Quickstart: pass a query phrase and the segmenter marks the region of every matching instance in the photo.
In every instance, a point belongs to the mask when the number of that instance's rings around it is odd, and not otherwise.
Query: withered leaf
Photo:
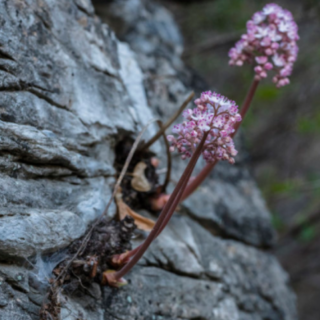
[[[139,162],[135,167],[133,173],[133,177],[131,181],[131,185],[134,190],[141,192],[147,192],[151,190],[151,185],[147,179],[145,175],[145,170],[147,167],[146,163],[142,162]]]
[[[152,220],[144,217],[135,212],[126,204],[124,202],[122,199],[122,193],[118,192],[115,197],[118,209],[119,218],[122,220],[123,219],[128,215],[132,217],[134,219],[135,223],[140,230],[148,231],[152,230],[155,224],[156,223]]]

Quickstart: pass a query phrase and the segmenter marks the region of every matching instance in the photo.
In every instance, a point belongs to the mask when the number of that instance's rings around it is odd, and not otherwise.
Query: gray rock
[[[184,207],[187,214],[201,223],[207,230],[214,230],[219,234],[231,238],[239,239],[247,243],[262,247],[268,247],[274,244],[275,238],[275,234],[271,226],[270,217],[260,193],[255,183],[248,173],[247,168],[237,165],[227,169],[223,164],[219,164],[215,170],[217,171],[211,174],[212,179],[207,179],[199,188],[199,189],[184,202]]]
[[[95,17],[89,1],[65,2],[53,2],[45,1],[39,6],[31,1],[30,5],[23,3],[3,2],[0,6],[1,18],[4,22],[0,35],[2,55],[0,63],[1,67],[0,128],[0,196],[2,208],[0,212],[0,256],[28,257],[38,252],[54,251],[69,244],[84,233],[88,224],[101,214],[110,195],[110,178],[115,172],[112,166],[114,160],[113,145],[125,134],[133,134],[153,116],[145,101],[142,74],[129,48],[124,44],[119,43],[110,29]],[[128,82],[128,72],[138,80],[134,87]],[[115,212],[114,206],[110,210],[111,218]]]
[[[18,289],[23,292],[27,293],[29,292],[28,273],[25,269],[20,267],[14,266],[10,266],[2,264],[0,264],[0,272],[2,285],[3,284],[5,280],[7,282],[17,289]]]
[[[203,274],[204,270],[200,263],[200,254],[198,244],[195,240],[190,228],[184,219],[173,219],[171,223],[163,232],[160,237],[155,240],[152,245],[150,250],[145,254],[144,258],[147,265],[156,265],[166,269],[169,269],[178,273],[196,277],[199,277]]]
[[[74,240],[82,236],[90,223],[102,213],[109,198],[114,181],[114,146],[125,136],[133,138],[151,118],[168,119],[192,88],[198,91],[205,89],[181,61],[182,38],[169,11],[150,0],[118,0],[109,2],[100,9],[109,25],[99,21],[89,0],[24,0],[20,1],[1,1],[0,7],[0,260],[0,320],[39,319],[39,309],[47,290],[52,268],[63,258],[65,248]],[[294,297],[288,285],[287,277],[273,257],[259,248],[273,244],[274,234],[265,205],[242,156],[235,167],[219,165],[200,189],[181,206],[180,210],[128,277],[130,284],[120,290],[94,285],[88,289],[88,294],[80,297],[61,295],[63,319],[150,319],[260,320],[264,319],[296,320]],[[174,156],[173,180],[177,180],[186,164]],[[165,164],[163,142],[154,145],[153,150]],[[155,133],[156,126],[149,126],[146,139]],[[114,203],[107,214],[112,218],[116,212]],[[55,253],[49,262],[42,258],[44,254]],[[204,164],[200,160],[196,172]],[[116,31],[116,36],[108,25]]]
[[[151,315],[159,315],[166,319],[194,319],[194,318],[215,320],[244,319],[277,319],[290,320],[296,318],[294,300],[294,295],[288,290],[287,277],[274,257],[258,250],[235,241],[221,239],[214,236],[190,219],[179,217],[174,217],[170,224],[170,242],[166,233],[160,235],[140,264],[142,268],[133,270],[128,278],[131,284],[116,292],[109,288],[105,288],[105,303],[109,305],[110,315],[107,319],[112,319],[112,315],[124,319],[151,319]],[[195,272],[195,267],[191,255],[197,256],[196,260],[202,271]],[[187,233],[195,245],[187,245],[190,241],[186,241],[180,236]],[[132,303],[128,304],[126,296],[131,296]],[[180,243],[185,242],[185,249]]]

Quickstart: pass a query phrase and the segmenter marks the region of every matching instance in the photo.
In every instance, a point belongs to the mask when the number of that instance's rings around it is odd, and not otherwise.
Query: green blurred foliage
[[[272,213],[271,217],[271,221],[273,226],[276,230],[280,232],[284,230],[285,228],[285,224],[281,217],[278,213]]]
[[[296,188],[299,186],[294,181],[286,180],[284,181],[278,181],[273,183],[270,187],[270,189],[271,193],[275,194],[284,193],[291,193],[296,191]]]
[[[301,134],[319,134],[320,132],[320,111],[311,116],[308,117],[304,116],[297,119],[296,128],[297,132]]]
[[[199,36],[199,34],[213,30],[218,32],[225,31],[230,32],[245,29],[246,22],[253,14],[257,10],[261,7],[264,1],[259,0],[250,2],[250,10],[248,10],[248,1],[238,0],[216,0],[214,1],[209,1],[201,3],[201,5],[195,2],[188,6],[185,17],[187,21],[184,26],[187,35],[195,37]]]
[[[266,113],[273,112],[275,105],[272,103],[281,97],[284,92],[275,87],[273,83],[265,83],[261,83],[258,88],[255,95],[253,103],[255,108],[250,108],[248,113],[245,118],[242,125],[245,128],[251,128],[255,124],[258,117],[261,117],[261,112]],[[248,139],[247,146],[250,147],[250,139]],[[244,79],[245,82],[249,82],[248,79]],[[252,78],[252,75],[249,77]]]
[[[316,232],[316,228],[313,226],[304,226],[301,231],[298,237],[299,240],[305,242],[309,242],[316,238],[317,233]]]
[[[272,167],[265,169],[261,175],[259,180],[261,184],[262,191],[264,195],[267,199],[271,199],[275,196],[284,195],[290,197],[295,197],[301,190],[302,181],[295,179],[288,179],[284,180],[280,178],[277,174],[276,168]]]
[[[258,102],[262,101],[265,102],[271,102],[277,99],[278,99],[282,92],[282,91],[277,88],[276,88],[274,84],[261,84],[258,89],[255,96],[255,101]],[[259,104],[257,103],[256,103],[257,105]]]

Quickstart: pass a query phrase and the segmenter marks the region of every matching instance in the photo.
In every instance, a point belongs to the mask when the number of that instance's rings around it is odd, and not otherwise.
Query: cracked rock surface
[[[152,117],[168,119],[192,89],[198,93],[208,88],[179,59],[183,48],[182,38],[169,12],[153,1],[135,0],[116,0],[102,4],[95,3],[98,17],[90,0],[5,0],[0,2],[0,262],[0,320],[39,319],[39,308],[48,287],[46,280],[54,264],[40,258],[46,254],[56,253],[54,260],[59,263],[64,248],[83,235],[88,225],[101,214],[109,198],[114,180],[114,147],[125,135],[133,138]],[[264,250],[274,244],[274,234],[267,209],[245,163],[242,151],[235,166],[219,165],[201,188],[184,203],[163,233],[153,244],[139,264],[128,276],[129,285],[120,290],[93,285],[86,296],[66,296],[60,318],[69,320],[82,319],[120,319],[162,320],[177,319],[214,320],[296,320],[295,298],[288,285],[287,276],[273,257]],[[175,156],[172,180],[176,181],[184,168],[185,164]],[[157,143],[153,149],[165,165],[164,145]],[[152,125],[145,136],[150,137],[157,128]],[[109,211],[109,219],[114,216],[115,208],[114,204]],[[203,164],[200,160],[196,170],[200,170]]]

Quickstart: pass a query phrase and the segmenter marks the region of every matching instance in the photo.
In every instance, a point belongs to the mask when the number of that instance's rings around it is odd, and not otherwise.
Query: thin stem
[[[163,230],[168,223],[172,216],[177,206],[180,202],[183,195],[183,192],[189,180],[193,170],[189,172],[189,174],[185,176],[185,181],[175,199],[164,219],[159,229],[157,235],[153,238],[156,238]],[[141,243],[140,245],[130,251],[126,253],[125,254],[126,258],[131,258],[141,249],[142,245]],[[194,165],[192,169],[194,169]]]
[[[180,202],[184,190],[189,180],[193,170],[196,164],[196,162],[195,162],[188,172],[185,177],[184,182],[179,191],[163,221],[159,230],[155,238],[159,236],[159,235],[163,230],[168,223],[174,213],[177,206]],[[132,250],[130,252],[129,256],[132,257],[137,253],[141,246],[140,244],[139,246]]]
[[[157,236],[161,233],[169,221],[173,214],[176,207],[180,202],[181,198],[183,194],[183,190],[184,190],[189,180],[196,163],[194,165],[189,172],[185,177],[185,182],[180,189],[180,190],[175,200],[170,208],[175,208],[172,210],[170,210],[163,221],[159,230],[157,234]],[[133,257],[138,251],[141,247],[141,244],[134,249],[127,253],[126,257]]]
[[[259,83],[259,80],[254,79],[250,87],[244,102],[241,108],[240,113],[242,120],[244,119],[251,104],[252,100],[254,96]],[[234,135],[235,135],[242,121],[241,122],[237,122],[234,127],[235,131],[233,134]]]
[[[217,160],[213,162],[206,164],[204,168],[201,171],[187,186],[182,197],[182,201],[189,197],[202,183],[206,178],[215,166],[216,165],[218,161]],[[259,83],[259,80],[254,79],[250,87],[244,102],[241,108],[240,113],[241,116],[243,120],[249,108]],[[231,137],[235,135],[238,130],[241,123],[242,122],[237,122],[234,128],[235,130]]]
[[[184,102],[182,104],[175,114],[165,123],[162,127],[151,139],[141,146],[139,150],[144,150],[148,148],[156,141],[160,138],[160,136],[164,134],[167,128],[171,126],[171,125],[179,116],[189,103],[192,99],[194,96],[194,92],[191,92]]]
[[[184,191],[187,185],[192,173],[196,163],[195,163],[190,171],[187,175],[184,183],[179,192],[179,193],[176,198],[164,220],[162,224],[161,225],[160,229],[157,234],[157,236],[160,234],[168,223],[172,216],[175,211],[176,208],[181,201],[181,199],[184,193]]]
[[[169,199],[162,211],[156,223],[148,237],[145,241],[152,242],[154,238],[156,238],[161,231],[163,230],[165,221],[168,222],[170,218],[167,220],[167,214],[174,205],[176,207],[179,202],[181,198],[182,194],[181,190],[184,190],[195,166],[196,162],[195,161],[194,166],[190,159],[189,165],[186,168],[184,172]],[[126,258],[130,257],[131,259],[142,247],[143,243],[138,246],[134,249],[126,253],[125,254]],[[179,197],[179,201],[176,203],[177,196]],[[156,234],[154,237],[151,233]],[[153,231],[157,229],[157,232]],[[122,274],[119,278],[123,276]]]
[[[215,161],[211,163],[207,163],[203,169],[200,172],[187,186],[182,197],[181,201],[182,201],[189,197],[198,187],[205,179],[206,178],[217,163],[218,162],[216,159]]]
[[[200,155],[207,136],[207,134],[205,134],[188,164],[179,180],[179,181],[169,199],[162,211],[154,227],[147,238],[144,242],[139,248],[136,253],[130,261],[120,270],[115,273],[115,279],[119,279],[123,277],[126,273],[130,271],[135,264],[137,263],[144,253],[148,248],[152,242],[163,229],[165,225],[163,225],[164,221],[170,221],[166,217],[170,215],[171,216],[179,202],[184,190],[191,175],[195,165]]]

